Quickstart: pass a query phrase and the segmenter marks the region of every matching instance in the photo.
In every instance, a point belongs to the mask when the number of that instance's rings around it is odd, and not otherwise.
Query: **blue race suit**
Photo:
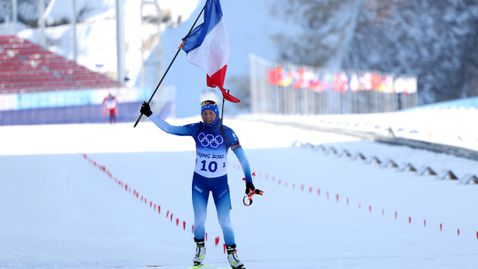
[[[201,240],[205,238],[205,222],[207,214],[207,205],[210,191],[212,193],[216,208],[219,222],[223,231],[224,239],[226,245],[231,245],[235,244],[234,234],[229,215],[231,207],[230,194],[227,177],[227,152],[230,147],[240,162],[247,181],[252,182],[251,172],[249,164],[247,159],[236,135],[230,128],[221,124],[218,118],[211,123],[200,122],[181,126],[172,126],[154,114],[148,117],[161,129],[167,133],[182,136],[192,136],[196,144],[196,161],[195,170],[192,183],[192,197],[194,213],[194,235],[197,240]]]

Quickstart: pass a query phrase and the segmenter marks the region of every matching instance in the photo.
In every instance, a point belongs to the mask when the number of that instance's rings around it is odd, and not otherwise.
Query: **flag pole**
[[[147,103],[149,104],[152,100],[157,91],[172,65],[183,47],[187,39],[193,30],[200,17],[204,11],[206,6],[205,4],[204,6],[195,20],[188,33],[178,48],[177,52],[176,53],[170,63],[165,72],[161,78],[154,91],[149,99]],[[135,128],[141,119],[143,115],[141,112],[140,114],[136,121],[134,125],[134,129]]]
[[[223,125],[224,111],[224,107],[225,99],[223,95],[222,101],[222,105],[220,118],[221,126]],[[227,90],[228,92],[230,91],[228,90]]]
[[[224,115],[224,109],[225,99],[223,94],[222,103],[221,113],[220,117],[221,115],[220,119],[221,125],[222,127]],[[231,90],[227,90],[227,93],[231,92],[229,91]]]

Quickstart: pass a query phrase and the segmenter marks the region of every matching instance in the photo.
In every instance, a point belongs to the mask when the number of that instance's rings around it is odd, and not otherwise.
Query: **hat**
[[[201,103],[201,114],[204,110],[208,110],[208,109],[212,111],[216,114],[217,117],[219,117],[219,112],[218,107],[215,101],[210,100],[206,100],[202,102]]]

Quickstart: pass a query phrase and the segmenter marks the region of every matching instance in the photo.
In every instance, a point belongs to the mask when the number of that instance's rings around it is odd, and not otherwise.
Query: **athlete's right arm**
[[[162,119],[158,116],[153,114],[148,118],[152,121],[162,130],[167,133],[175,135],[184,136],[192,136],[194,131],[194,124],[191,124],[183,126],[175,126],[171,125]]]

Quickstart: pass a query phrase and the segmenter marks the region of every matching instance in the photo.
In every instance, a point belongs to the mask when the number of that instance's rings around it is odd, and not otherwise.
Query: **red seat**
[[[90,70],[67,59],[26,40],[21,39],[15,36],[0,36],[0,90],[6,90],[11,92],[50,91],[69,89],[92,88],[101,88],[118,87],[120,84],[104,75]]]

